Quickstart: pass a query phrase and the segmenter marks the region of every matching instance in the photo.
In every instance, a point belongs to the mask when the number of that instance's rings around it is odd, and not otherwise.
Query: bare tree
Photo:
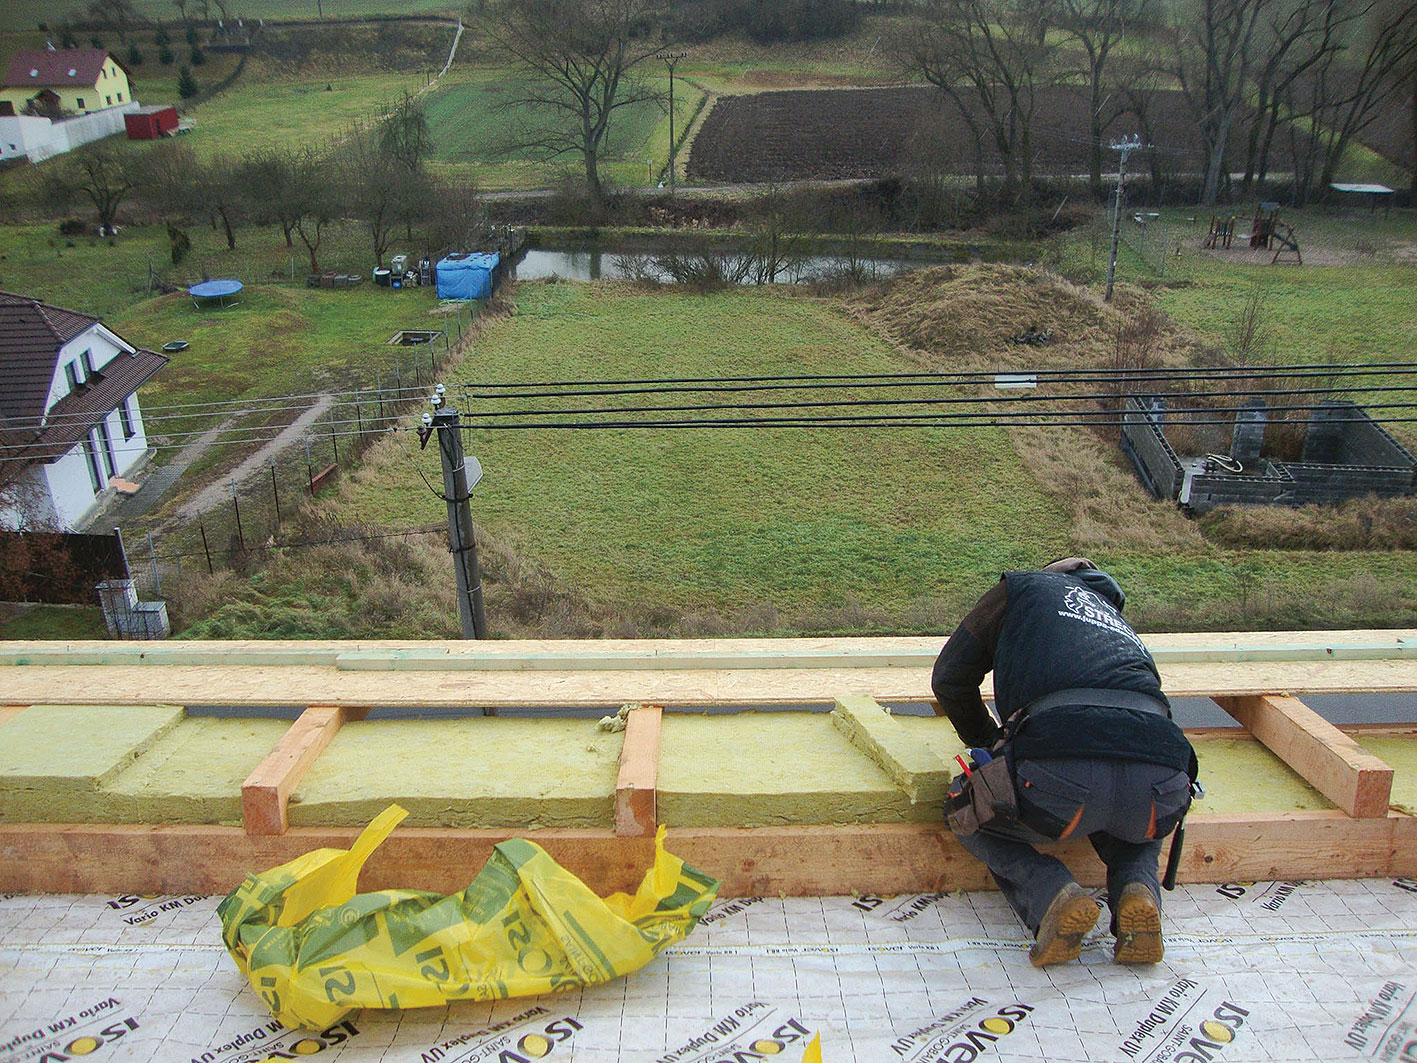
[[[1175,73],[1197,122],[1205,153],[1202,204],[1215,205],[1226,170],[1226,152],[1232,129],[1243,114],[1256,60],[1256,50],[1262,38],[1262,17],[1278,0],[1199,0],[1194,11],[1179,5],[1174,16]]]
[[[603,186],[599,168],[612,118],[619,109],[660,98],[640,77],[640,68],[662,48],[647,32],[653,0],[502,0],[487,25],[490,38],[514,60],[528,80],[511,101],[558,118],[546,128],[529,131],[518,146],[539,149],[549,157],[577,153],[583,162],[586,191],[597,201],[603,200]]]
[[[94,206],[101,233],[112,231],[119,206],[144,180],[144,159],[101,143],[69,153],[46,169],[42,182],[42,196],[54,208],[65,210],[79,197],[86,198]]]
[[[1147,18],[1150,0],[1060,0],[1062,28],[1081,49],[1084,64],[1081,72],[1088,90],[1089,146],[1089,181],[1094,198],[1102,195],[1103,138],[1111,124],[1125,107],[1122,91],[1123,84],[1112,61],[1114,49]]]
[[[292,158],[274,149],[265,148],[244,156],[239,169],[244,185],[251,199],[251,214],[259,222],[280,224],[287,248],[293,247],[294,232],[298,218],[299,205],[295,185],[295,170]]]
[[[356,130],[348,139],[341,152],[344,185],[347,190],[349,211],[367,225],[378,266],[383,267],[383,256],[389,247],[398,215],[399,202],[409,191],[409,178],[415,172],[385,150],[383,138],[377,133],[366,130]]]
[[[378,147],[382,154],[397,161],[409,170],[415,170],[422,166],[432,148],[431,134],[424,107],[421,101],[405,93],[403,99],[380,124]]]
[[[339,169],[327,162],[313,148],[305,147],[298,151],[291,162],[290,209],[295,218],[294,231],[308,251],[311,273],[320,273],[318,254],[325,227],[338,217],[344,204],[344,190]]]
[[[1267,173],[1272,142],[1279,127],[1293,118],[1289,102],[1293,85],[1338,47],[1349,31],[1349,25],[1358,15],[1361,4],[1343,0],[1287,0],[1265,16],[1261,34],[1260,59],[1256,66],[1253,90],[1250,95],[1254,105],[1249,117],[1245,145],[1246,152],[1242,194],[1248,194],[1256,181],[1263,181]]]
[[[1003,163],[1006,195],[1015,203],[1028,197],[1032,189],[1032,126],[1038,86],[1048,78],[1051,51],[1046,42],[1049,6],[1037,0],[925,0],[917,26],[906,38],[901,58],[907,70],[939,88],[956,106],[978,140],[991,139]]]
[[[1296,190],[1301,200],[1332,183],[1352,141],[1388,107],[1412,99],[1413,121],[1417,124],[1417,9],[1404,0],[1368,0],[1357,5],[1362,31],[1350,31],[1339,45],[1326,52],[1302,80],[1292,87],[1287,99],[1293,112],[1305,125],[1291,134],[1295,142]]]
[[[1158,101],[1172,81],[1169,63],[1156,39],[1148,34],[1138,51],[1117,63],[1120,93],[1127,109],[1136,117],[1143,143],[1160,145],[1159,129],[1160,119]],[[1166,164],[1169,154],[1161,150],[1151,150],[1143,153],[1147,160],[1153,190],[1159,194],[1168,176]]]

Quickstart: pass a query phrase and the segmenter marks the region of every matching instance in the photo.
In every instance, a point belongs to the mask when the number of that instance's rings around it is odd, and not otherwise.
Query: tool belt
[[[970,835],[987,825],[1000,825],[1017,821],[1018,808],[1012,772],[1000,742],[995,747],[998,753],[985,763],[976,762],[972,770],[955,777],[951,784],[946,809],[946,821],[956,835]]]
[[[1158,699],[1138,692],[1097,688],[1071,688],[1044,695],[1013,713],[1004,724],[999,738],[987,753],[990,759],[981,764],[976,757],[974,764],[952,780],[945,810],[947,823],[955,834],[967,836],[986,826],[1001,826],[1018,821],[1018,803],[1011,766],[1005,752],[1006,744],[1027,718],[1060,706],[1088,705],[1131,709],[1170,716],[1167,706]]]

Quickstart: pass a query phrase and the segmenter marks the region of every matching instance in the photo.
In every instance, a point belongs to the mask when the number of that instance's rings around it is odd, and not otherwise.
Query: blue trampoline
[[[475,252],[450,254],[436,264],[436,292],[439,299],[483,299],[491,296],[493,284],[492,276],[500,260],[498,253]]]
[[[218,305],[224,307],[234,305],[240,301],[235,298],[243,289],[242,282],[232,279],[214,279],[190,286],[188,292],[193,300],[194,306],[201,306],[205,302],[215,301]]]

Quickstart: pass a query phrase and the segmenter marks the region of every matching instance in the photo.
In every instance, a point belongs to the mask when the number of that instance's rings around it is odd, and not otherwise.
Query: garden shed
[[[144,106],[124,115],[124,119],[127,137],[132,140],[157,139],[175,132],[178,126],[178,115],[175,107],[170,106]]]
[[[477,299],[490,297],[494,286],[494,273],[499,265],[500,257],[497,253],[479,252],[451,253],[436,264],[436,289],[438,298]]]

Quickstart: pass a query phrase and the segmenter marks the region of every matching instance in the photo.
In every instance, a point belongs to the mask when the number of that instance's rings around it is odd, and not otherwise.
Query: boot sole
[[[1114,950],[1114,962],[1128,965],[1157,963],[1162,960],[1164,953],[1160,914],[1150,890],[1138,892],[1127,892],[1120,898],[1116,915],[1116,944]]]
[[[1097,903],[1085,893],[1079,893],[1068,899],[1056,915],[1056,925],[1050,929],[1048,917],[1040,929],[1039,939],[1030,950],[1030,961],[1035,968],[1073,961],[1080,954],[1083,938],[1095,925],[1100,913]]]

